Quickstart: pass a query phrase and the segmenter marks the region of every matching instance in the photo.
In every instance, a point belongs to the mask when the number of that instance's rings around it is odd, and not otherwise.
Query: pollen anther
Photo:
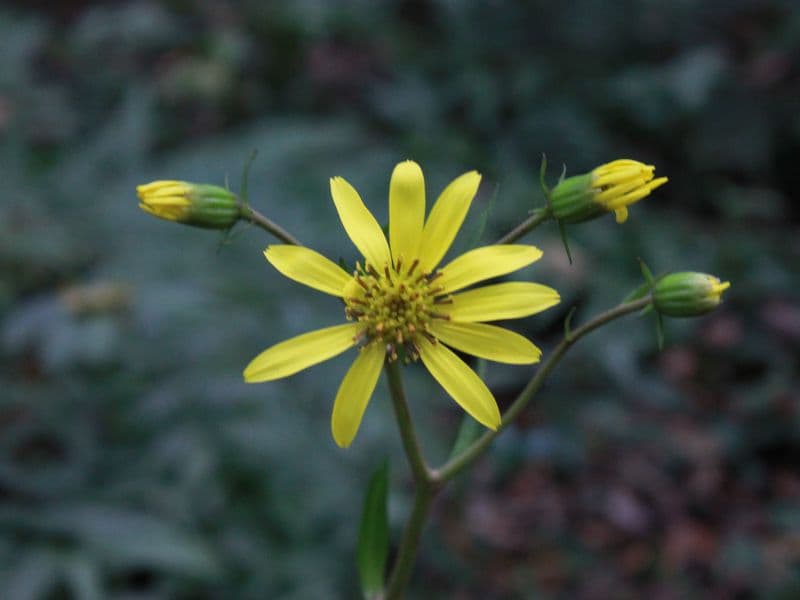
[[[345,299],[345,314],[350,319],[356,319],[365,326],[363,340],[365,344],[378,343],[385,344],[388,360],[396,360],[400,349],[405,360],[417,360],[416,341],[421,334],[430,339],[430,321],[435,318],[448,319],[447,315],[437,312],[434,307],[440,304],[452,304],[451,296],[440,296],[443,287],[429,284],[442,274],[440,270],[432,273],[418,271],[419,259],[414,259],[405,273],[402,269],[402,261],[399,257],[395,263],[385,265],[381,273],[369,264],[362,266],[357,263],[353,276],[363,291]]]

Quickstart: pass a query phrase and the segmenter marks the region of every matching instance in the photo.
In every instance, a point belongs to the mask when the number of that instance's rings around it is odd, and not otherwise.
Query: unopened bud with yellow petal
[[[146,212],[159,218],[199,227],[214,229],[228,229],[241,217],[241,203],[235,194],[220,186],[169,180],[160,180],[143,185],[137,186],[137,194],[140,200],[140,208]]]
[[[680,272],[669,274],[657,280],[653,289],[653,307],[663,315],[675,317],[685,317],[698,316],[714,310],[721,302],[723,292],[730,287],[730,282],[722,282],[717,277],[707,274],[695,272]]]
[[[655,166],[628,159],[620,159],[600,166],[588,173],[563,179],[550,193],[550,199],[553,215],[559,220],[565,223],[578,223],[596,218],[607,212],[614,212],[618,223],[624,222],[628,216],[628,206],[646,197],[654,190],[668,181],[666,177],[654,178]]]

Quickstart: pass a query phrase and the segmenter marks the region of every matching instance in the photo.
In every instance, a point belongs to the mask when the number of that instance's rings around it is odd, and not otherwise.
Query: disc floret
[[[433,319],[449,319],[438,310],[438,305],[452,303],[450,296],[442,294],[443,288],[435,283],[442,271],[426,272],[419,268],[419,260],[413,260],[407,268],[399,258],[394,264],[387,264],[380,271],[368,263],[364,266],[357,262],[352,281],[344,297],[346,318],[363,324],[364,328],[357,337],[364,345],[385,344],[388,360],[398,360],[398,349],[403,348],[406,361],[419,359],[417,342],[422,335],[433,343],[437,342],[430,329]]]

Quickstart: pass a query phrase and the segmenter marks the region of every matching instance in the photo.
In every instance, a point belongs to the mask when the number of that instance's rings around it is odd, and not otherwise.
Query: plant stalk
[[[415,431],[403,387],[401,374],[398,361],[386,362],[385,367],[392,401],[404,449],[413,474],[416,488],[413,508],[405,529],[389,579],[384,598],[390,600],[401,599],[412,572],[422,532],[427,519],[431,504],[439,486],[425,460]]]
[[[415,492],[413,508],[405,528],[384,596],[385,600],[401,600],[404,596],[405,591],[413,570],[422,533],[428,517],[432,502],[438,490],[438,486],[431,482],[427,482],[422,484],[418,484]]]
[[[505,235],[494,243],[498,245],[511,243],[517,240],[534,229],[539,225],[549,220],[551,217],[549,209],[541,209],[536,211]]]
[[[408,459],[415,480],[417,484],[428,482],[432,479],[430,469],[426,463],[415,431],[405,395],[398,361],[387,362],[385,368],[389,385],[390,393],[404,449]]]
[[[286,243],[292,245],[300,246],[304,245],[286,230],[249,205],[243,203],[240,208],[241,212],[241,218],[247,220],[263,229],[275,237]]]
[[[651,303],[650,295],[637,300],[622,304],[599,315],[573,331],[566,330],[564,337],[503,415],[501,423],[496,431],[487,431],[460,454],[450,460],[433,474],[436,481],[445,482],[452,478],[483,454],[495,437],[523,411],[541,387],[546,378],[573,344],[592,331],[622,316],[641,310]]]

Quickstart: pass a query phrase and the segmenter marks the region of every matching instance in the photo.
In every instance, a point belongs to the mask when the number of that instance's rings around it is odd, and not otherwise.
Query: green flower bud
[[[214,229],[228,229],[240,218],[241,210],[239,201],[236,195],[221,186],[168,180],[161,180],[137,186],[137,194],[140,200],[140,208],[146,212],[160,218],[198,227]]]
[[[621,159],[599,166],[589,173],[564,179],[551,191],[550,198],[553,214],[557,219],[565,223],[578,223],[596,218],[607,212],[615,212],[617,222],[622,224],[628,217],[627,206],[637,202],[668,181],[666,177],[654,179],[655,166],[628,159]]]
[[[730,287],[730,282],[722,282],[716,277],[707,274],[695,272],[680,272],[666,275],[656,282],[653,291],[653,307],[662,314],[674,317],[688,317],[701,315],[712,311],[720,304],[722,293]]]

